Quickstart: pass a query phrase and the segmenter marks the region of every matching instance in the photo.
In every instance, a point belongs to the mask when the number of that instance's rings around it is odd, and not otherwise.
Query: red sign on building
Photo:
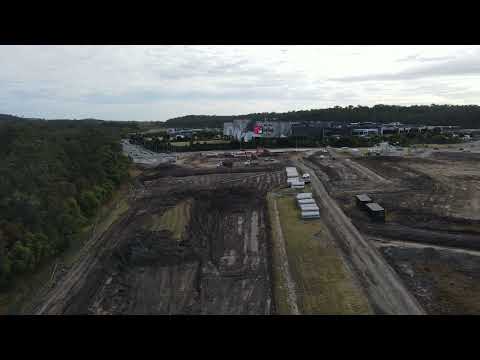
[[[255,126],[254,129],[254,133],[257,134],[262,134],[263,130],[262,132],[262,127],[260,126]]]

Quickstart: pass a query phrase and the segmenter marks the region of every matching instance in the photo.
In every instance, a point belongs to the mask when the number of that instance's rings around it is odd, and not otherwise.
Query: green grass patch
[[[330,234],[320,219],[308,220],[300,220],[300,211],[296,208],[294,196],[282,196],[277,198],[277,205],[281,222],[281,226],[286,244],[286,248],[290,270],[296,285],[298,306],[302,314],[369,314],[370,310],[366,298],[355,285],[351,275],[345,266],[337,248],[332,245]]]
[[[230,141],[218,139],[214,139],[216,140],[199,141],[196,143],[202,143],[206,142],[208,144],[225,144],[230,143]]]
[[[167,230],[171,232],[173,237],[177,240],[181,240],[183,237],[187,226],[190,219],[190,213],[192,202],[191,198],[180,202],[174,207],[170,208],[161,215],[155,214],[152,215],[150,220],[147,225],[147,228],[152,231]]]

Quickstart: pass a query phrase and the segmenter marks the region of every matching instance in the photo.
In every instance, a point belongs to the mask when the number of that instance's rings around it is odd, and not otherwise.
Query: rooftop
[[[384,208],[382,207],[377,203],[369,203],[365,205],[371,210],[374,211],[384,211]]]
[[[312,198],[312,193],[300,193],[296,195],[297,199],[303,199]]]
[[[368,195],[364,194],[358,194],[360,195],[356,195],[356,198],[361,201],[364,202],[371,202],[372,200]]]

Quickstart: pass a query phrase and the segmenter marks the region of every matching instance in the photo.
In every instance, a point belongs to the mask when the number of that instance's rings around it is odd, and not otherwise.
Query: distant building
[[[316,137],[321,138],[324,136],[324,132],[326,127],[319,124],[303,123],[292,124],[291,130],[292,136],[299,137]]]
[[[254,135],[252,136],[259,138],[276,138],[287,137],[291,135],[292,123],[285,121],[256,121],[253,129]]]
[[[372,135],[378,135],[379,133],[379,129],[377,128],[354,128],[356,129],[352,129],[352,135],[355,136],[359,136],[364,137]]]
[[[224,125],[223,132],[224,136],[228,136],[238,141],[250,141],[254,138],[278,138],[290,136],[291,130],[291,123],[282,121],[270,121],[266,120],[262,121],[258,121],[247,119],[236,119],[232,122],[225,122]]]
[[[234,127],[233,126],[233,122],[226,122],[224,123],[223,134],[225,136],[233,136],[233,131]]]

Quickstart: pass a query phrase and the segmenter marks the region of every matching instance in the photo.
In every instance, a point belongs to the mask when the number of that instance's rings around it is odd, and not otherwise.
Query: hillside
[[[119,141],[122,134],[136,129],[126,122],[66,121],[50,121],[26,119],[2,115],[4,121],[0,121],[0,289],[13,284],[17,275],[34,272],[41,263],[65,250],[74,236],[93,219],[99,206],[110,198],[113,193],[128,176],[129,160],[123,155]]]
[[[446,125],[456,125],[467,128],[480,128],[480,106],[474,105],[467,105],[463,106],[451,105],[405,106],[376,105],[372,107],[358,106],[338,107],[323,109],[316,109],[300,111],[294,111],[282,113],[258,113],[242,115],[228,116],[220,116],[192,115],[170,119],[166,121],[166,127],[223,127],[223,123],[231,121],[235,119],[243,118],[256,119],[254,120],[272,119],[288,121],[327,121],[350,122],[364,122],[369,121],[390,123],[388,122],[399,122],[407,124]]]

